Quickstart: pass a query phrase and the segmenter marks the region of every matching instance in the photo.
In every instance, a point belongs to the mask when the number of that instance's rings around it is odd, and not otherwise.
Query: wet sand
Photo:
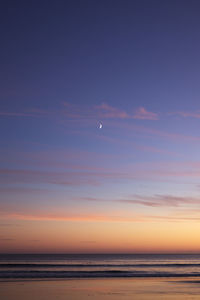
[[[158,300],[156,299],[171,300],[186,300],[199,299],[200,291],[200,283],[198,280],[178,279],[140,279],[142,278],[136,279],[81,279],[63,280],[35,281],[0,281],[0,299],[5,300],[48,300],[84,300],[89,299],[98,300],[102,299],[109,300],[119,299],[150,300]]]

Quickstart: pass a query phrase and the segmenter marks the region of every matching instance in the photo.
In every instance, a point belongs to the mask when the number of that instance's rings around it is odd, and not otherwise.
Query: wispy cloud
[[[195,162],[171,162],[162,163],[164,162],[154,163],[135,163],[131,165],[129,164],[121,166],[110,167],[103,167],[74,164],[68,164],[68,168],[59,170],[58,167],[56,171],[50,170],[21,169],[0,169],[0,179],[2,184],[8,184],[10,185],[15,184],[11,189],[10,192],[20,192],[25,193],[29,191],[26,188],[16,187],[16,184],[27,184],[27,183],[36,184],[45,184],[69,186],[74,186],[87,185],[98,186],[110,182],[125,182],[128,180],[139,180],[141,179],[154,181],[155,180],[164,181],[169,180],[188,178],[192,179],[196,178],[200,178],[199,161]],[[43,192],[47,192],[46,190],[35,188],[37,189],[31,188],[29,193]],[[10,193],[6,186],[0,189],[0,193]]]
[[[62,117],[60,116],[66,117],[70,120],[74,120],[76,121],[81,120],[85,120],[89,121],[99,119],[127,119],[150,120],[158,120],[159,116],[157,113],[148,111],[143,107],[134,108],[132,109],[133,113],[124,110],[117,107],[112,106],[104,102],[98,105],[92,107],[76,105],[69,102],[63,102],[61,107],[57,110],[44,109],[36,108],[32,108],[21,111],[0,111],[0,116],[11,117],[43,117],[52,116],[56,117],[57,116]]]
[[[119,199],[106,199],[91,197],[74,198],[73,200],[76,201],[81,201],[102,202],[107,202],[105,203],[112,202],[126,204],[138,205],[150,207],[176,207],[191,206],[196,205],[194,206],[200,207],[200,197],[194,197],[167,195],[160,194],[156,194],[151,196],[147,196],[143,195],[133,194],[133,195]]]
[[[132,216],[108,215],[97,215],[93,214],[89,215],[72,215],[68,214],[64,215],[58,214],[34,214],[14,213],[16,212],[11,213],[7,213],[1,212],[0,214],[1,218],[7,219],[11,219],[28,221],[32,220],[33,221],[55,221],[78,222],[116,222],[121,223],[119,222],[126,223],[148,223],[173,222],[196,221],[200,221],[200,216],[197,215],[193,216],[181,215],[183,216],[165,215],[152,215],[136,214]]]
[[[189,117],[191,118],[195,118],[199,119],[200,117],[200,111],[198,110],[194,112],[179,111],[177,112],[169,113],[172,115],[178,115],[185,118]]]
[[[104,102],[99,105],[97,105],[93,107],[80,107],[67,102],[65,102],[64,104],[63,102],[64,110],[64,114],[69,118],[77,120],[81,120],[85,119],[89,120],[96,119],[130,119],[151,120],[158,120],[159,118],[158,114],[153,112],[148,111],[143,107],[136,108],[134,113],[134,107],[133,109],[133,113],[125,111],[124,109],[121,109],[117,107],[112,106],[107,103]]]
[[[12,169],[0,169],[0,174],[1,182],[5,184],[29,183],[35,184],[39,184],[43,183],[68,186],[87,185],[91,185],[96,186],[101,184],[105,181],[111,180],[124,180],[132,178],[134,176],[125,172],[119,172],[121,171],[115,172],[114,170],[109,172],[107,170],[104,172],[89,172],[83,169],[80,171],[59,172],[49,171],[22,170],[16,169],[10,170]]]
[[[0,214],[1,218],[8,219],[23,220],[44,221],[58,221],[79,222],[120,222],[118,221],[127,222],[135,222],[142,221],[143,218],[136,216],[138,217],[127,218],[127,217],[111,215],[111,216],[93,214],[89,215],[89,214],[85,215],[81,215],[77,213],[76,215],[70,214],[47,214],[49,213],[43,214],[39,214],[41,213],[35,214],[22,213],[10,212],[5,212],[1,211]]]
[[[111,106],[105,103],[102,103],[101,105],[94,107],[97,109],[100,118],[113,118],[126,119],[131,117],[124,111],[117,108]]]
[[[135,112],[133,115],[134,120],[135,119],[146,120],[158,120],[159,118],[157,113],[152,112],[148,111],[143,107],[139,107]]]
[[[148,196],[134,195],[133,194],[132,199],[127,199],[117,200],[123,203],[133,204],[137,204],[146,206],[157,207],[175,207],[187,205],[196,205],[200,206],[200,196],[199,198],[189,197],[185,197],[169,195],[162,195],[156,194],[152,196]]]
[[[105,103],[100,104],[102,105],[96,106],[96,108],[99,112],[101,118],[110,118],[127,119],[131,119],[150,120],[158,120],[159,118],[158,114],[156,113],[147,111],[144,107],[141,107],[137,108],[133,114],[129,112],[128,114],[125,110],[121,110],[115,107],[113,107]]]
[[[159,120],[160,116],[159,113],[147,110],[146,108],[142,106],[135,108],[134,107],[128,111],[111,105],[105,102],[103,102],[99,105],[89,107],[85,105],[81,106],[80,105],[76,105],[70,102],[65,101],[61,103],[60,108],[56,110],[52,109],[31,108],[21,111],[0,111],[0,116],[9,117],[45,117],[49,116],[58,117],[66,117],[70,120],[75,120],[73,121],[81,120],[85,120],[89,121],[98,119],[127,119],[150,120],[154,121]],[[200,110],[195,111],[181,111],[166,113],[167,116],[174,115],[178,115],[185,118],[200,118]]]

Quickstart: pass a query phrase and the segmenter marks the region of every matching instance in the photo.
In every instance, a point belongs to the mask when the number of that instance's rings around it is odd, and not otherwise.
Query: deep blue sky
[[[129,108],[143,104],[146,108],[156,110],[197,108],[199,93],[199,66],[200,34],[199,1],[42,1],[38,2],[16,1],[5,1],[1,7],[1,107],[6,109],[12,107],[18,109],[35,106],[43,108],[47,106],[55,108],[59,102],[66,100],[91,105],[105,101],[117,106],[125,105]],[[186,86],[183,92],[182,86]]]

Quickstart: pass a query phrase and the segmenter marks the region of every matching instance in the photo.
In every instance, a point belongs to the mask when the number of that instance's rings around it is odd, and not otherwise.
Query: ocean
[[[8,254],[0,254],[0,279],[31,279],[80,278],[128,278],[156,278],[160,277],[177,278],[185,278],[200,277],[200,254],[115,254]]]

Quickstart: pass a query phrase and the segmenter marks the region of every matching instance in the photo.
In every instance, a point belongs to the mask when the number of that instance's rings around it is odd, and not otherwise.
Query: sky
[[[137,253],[200,252],[199,232],[200,228],[200,70],[200,3],[196,0],[180,0],[158,1],[154,0],[50,1],[2,1],[0,13],[0,37],[1,41],[0,58],[0,253]]]

